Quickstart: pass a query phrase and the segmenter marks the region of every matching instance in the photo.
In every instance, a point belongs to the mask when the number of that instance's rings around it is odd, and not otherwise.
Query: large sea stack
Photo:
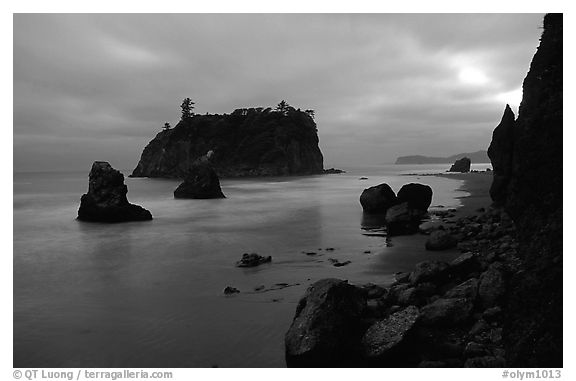
[[[547,14],[544,19],[544,28],[540,43],[523,84],[523,98],[513,132],[513,140],[511,144],[503,139],[496,131],[491,146],[500,147],[507,152],[494,152],[497,158],[511,153],[511,171],[503,202],[506,210],[515,222],[520,245],[519,254],[522,260],[521,267],[512,280],[505,311],[507,324],[504,337],[510,366],[523,367],[562,367],[562,353],[563,337],[562,322],[563,308],[562,299],[563,255],[562,212],[563,96],[563,14]]]
[[[505,203],[507,190],[508,185],[512,171],[512,160],[514,132],[515,118],[514,113],[507,104],[504,113],[499,125],[495,128],[490,146],[487,151],[493,166],[493,181],[490,190],[490,195],[495,205],[500,206]]]
[[[127,199],[127,187],[124,183],[124,175],[120,172],[112,167],[108,162],[97,161],[93,163],[89,176],[89,187],[88,192],[81,197],[81,203],[78,212],[78,219],[83,221],[112,223],[119,222],[151,220],[152,216],[150,212],[140,206],[129,203]]]
[[[231,114],[217,115],[194,115],[181,121],[172,129],[161,131],[146,147],[137,166],[132,173],[131,177],[150,177],[185,178],[195,161],[211,149],[214,153],[211,162],[219,176],[227,177],[248,176],[274,176],[316,174],[323,173],[323,156],[318,146],[319,142],[316,125],[310,112],[300,111],[288,106],[284,111],[258,108],[238,109]]]

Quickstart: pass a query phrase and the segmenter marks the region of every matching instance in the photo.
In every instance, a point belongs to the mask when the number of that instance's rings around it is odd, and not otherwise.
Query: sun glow
[[[458,76],[461,82],[466,84],[477,85],[484,85],[489,81],[487,76],[480,70],[471,67],[467,67],[460,70]]]
[[[496,96],[499,101],[505,103],[509,104],[510,106],[513,110],[517,110],[522,100],[523,92],[522,93],[522,88],[520,88],[507,92],[501,93]]]

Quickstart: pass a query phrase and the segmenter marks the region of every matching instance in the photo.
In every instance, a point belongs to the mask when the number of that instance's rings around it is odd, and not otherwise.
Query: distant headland
[[[489,163],[490,161],[486,150],[475,151],[477,152],[467,153],[462,153],[454,155],[447,157],[431,157],[419,155],[414,155],[398,157],[395,164],[439,164],[452,163],[461,158],[466,157],[470,158],[471,162],[476,163]]]
[[[283,100],[274,108],[242,108],[234,110],[231,114],[193,114],[194,103],[188,98],[182,102],[182,118],[173,129],[166,122],[163,130],[145,147],[140,160],[130,177],[149,177],[184,178],[193,162],[210,151],[214,152],[211,161],[219,176],[228,177],[255,176],[277,176],[319,174],[323,173],[323,156],[318,145],[319,141],[313,110],[305,110],[296,109]]]

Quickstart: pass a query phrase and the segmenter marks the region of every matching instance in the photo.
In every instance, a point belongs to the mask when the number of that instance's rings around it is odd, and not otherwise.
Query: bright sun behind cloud
[[[488,78],[482,71],[475,68],[467,67],[460,70],[458,76],[461,82],[466,84],[475,85],[483,85],[488,82]]]

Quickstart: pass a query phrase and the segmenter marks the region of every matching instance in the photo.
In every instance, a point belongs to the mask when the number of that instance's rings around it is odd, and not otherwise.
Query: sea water
[[[376,167],[349,168],[346,174],[296,177],[245,179],[223,179],[220,184],[227,198],[214,200],[175,200],[172,195],[179,182],[165,179],[126,178],[129,201],[151,210],[153,221],[113,224],[84,223],[76,220],[80,197],[87,189],[87,173],[14,173],[14,367],[285,367],[283,337],[292,320],[297,302],[311,282],[328,277],[347,279],[353,283],[390,284],[396,271],[406,270],[425,257],[407,256],[402,260],[395,260],[393,242],[378,234],[369,234],[358,199],[364,188],[386,182],[396,191],[405,183],[418,182],[430,185],[434,191],[432,208],[459,207],[461,180],[413,175],[446,171],[446,165],[388,165]],[[272,256],[272,262],[255,268],[239,268],[234,265],[245,252]],[[240,294],[225,296],[222,291],[227,285],[240,289]],[[352,262],[348,266],[334,267],[330,259]]]

